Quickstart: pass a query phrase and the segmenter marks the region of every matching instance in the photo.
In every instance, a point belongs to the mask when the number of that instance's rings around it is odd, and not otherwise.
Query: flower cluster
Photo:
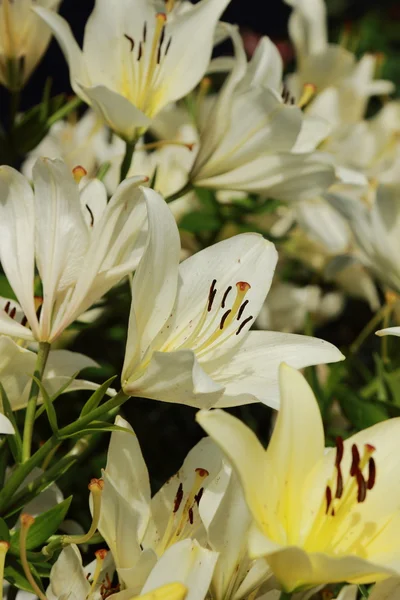
[[[295,70],[287,74],[283,57],[271,39],[263,36],[248,57],[240,28],[222,19],[230,0],[96,0],[79,46],[57,0],[0,0],[0,82],[10,102],[0,135],[0,582],[8,600],[27,595],[45,600],[351,600],[395,600],[400,597],[400,399],[398,346],[385,335],[400,336],[400,107],[394,82],[382,77],[382,56],[356,51],[357,36],[345,28],[339,43],[329,43],[324,0],[286,0],[290,7],[289,32],[296,59]],[[47,83],[40,103],[24,112],[20,96],[53,35],[64,53],[75,97],[53,96]],[[171,434],[161,456],[159,440],[180,414],[196,429],[189,452],[179,437]],[[145,405],[147,424],[142,428],[131,410]],[[178,471],[167,460],[175,445],[183,464]],[[232,48],[231,56],[215,55],[222,41]],[[152,457],[146,462],[144,441],[151,440]],[[168,478],[152,470],[166,463]]]

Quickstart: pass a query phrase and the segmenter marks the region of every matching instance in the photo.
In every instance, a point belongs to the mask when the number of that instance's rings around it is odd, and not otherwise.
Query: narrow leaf
[[[10,403],[8,397],[2,384],[0,382],[0,392],[3,410],[4,415],[8,418],[13,426],[15,433],[14,435],[9,435],[7,440],[15,462],[20,464],[22,455],[22,441]]]
[[[42,545],[47,541],[49,537],[55,533],[64,519],[68,511],[73,496],[71,496],[62,502],[51,508],[51,509],[35,518],[35,522],[31,527],[28,533],[27,540],[27,549],[30,550],[38,547]],[[11,543],[9,552],[13,554],[19,555],[19,532],[17,529],[11,537]]]
[[[105,395],[109,387],[116,377],[117,376],[113,376],[105,382],[95,391],[84,405],[80,414],[80,417],[83,417],[87,415],[98,407]]]
[[[53,404],[49,395],[42,382],[36,376],[32,376],[34,380],[37,384],[40,390],[45,408],[51,428],[53,433],[58,433],[58,425],[56,412]]]

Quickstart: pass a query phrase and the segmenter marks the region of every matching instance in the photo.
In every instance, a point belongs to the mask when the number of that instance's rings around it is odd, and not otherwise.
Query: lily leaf
[[[95,391],[84,405],[80,414],[80,417],[86,416],[91,412],[97,408],[104,397],[109,387],[116,377],[117,376],[113,376],[105,382]]]
[[[35,518],[35,521],[28,532],[27,541],[27,550],[31,550],[40,546],[46,542],[50,536],[56,532],[59,526],[65,518],[72,500],[72,496],[71,496],[62,502],[51,508],[51,509]],[[13,554],[19,555],[19,529],[12,534],[11,539],[10,548],[9,552]]]

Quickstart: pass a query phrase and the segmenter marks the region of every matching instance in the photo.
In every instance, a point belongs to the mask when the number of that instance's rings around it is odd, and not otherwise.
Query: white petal
[[[107,463],[105,471],[109,479],[113,481],[116,490],[125,498],[138,515],[138,533],[139,539],[142,539],[150,517],[150,504],[151,494],[149,477],[147,469],[140,447],[138,440],[130,424],[121,417],[117,416],[115,424],[128,430],[132,433],[127,433],[120,431],[112,432],[107,457]]]
[[[14,428],[10,421],[5,415],[0,413],[0,434],[14,434],[15,432]]]
[[[80,600],[86,597],[90,590],[90,585],[85,576],[82,564],[82,559],[78,547],[74,545],[68,545],[61,553],[51,570],[50,579],[50,584],[46,591],[46,595],[49,600],[57,600],[65,595],[65,590],[68,589],[68,595],[71,600]]]
[[[190,350],[181,350],[173,352],[154,352],[150,362],[142,376],[123,383],[123,388],[125,393],[133,396],[149,398],[167,402],[174,402],[202,408],[207,408],[215,404],[223,392],[223,387],[213,381],[201,367],[196,359],[195,354]]]
[[[147,128],[151,122],[148,117],[128,100],[118,93],[102,85],[91,87],[81,86],[84,93],[93,108],[110,128],[125,140],[131,140],[136,137],[138,129],[143,127]]]
[[[36,255],[38,268],[43,286],[43,303],[40,321],[41,333],[41,339],[48,340],[50,336],[54,308],[59,296],[65,289],[76,281],[89,240],[86,226],[81,211],[78,187],[66,165],[60,160],[39,159],[36,163],[33,172],[35,191],[36,235]]]
[[[253,322],[250,317],[255,318],[262,306],[270,287],[277,259],[276,247],[258,234],[249,233],[238,235],[209,247],[194,255],[181,264],[177,304],[164,330],[163,349],[174,349],[185,343],[189,347],[201,347],[213,332],[219,329],[221,320],[224,314],[233,307],[237,292],[237,284],[242,282],[250,285],[245,297],[248,302],[241,313],[241,321],[248,320],[242,328],[236,316],[223,333],[220,343],[205,345],[203,351],[199,352],[199,361],[206,366],[208,361],[221,356],[233,347],[241,344],[244,335]],[[207,310],[207,319],[191,344],[188,340],[202,318],[203,313]],[[209,311],[210,289],[214,280],[216,293]],[[240,336],[236,334],[240,327]]]
[[[80,201],[82,210],[86,224],[89,230],[93,228],[94,224],[98,223],[107,205],[107,192],[103,183],[97,179],[91,179],[80,192]]]
[[[81,84],[88,85],[89,81],[84,64],[82,53],[74,38],[70,27],[66,20],[54,12],[43,7],[37,6],[32,9],[50,26],[63,52],[69,66],[70,72],[71,85],[76,93],[80,95],[80,88],[77,84],[77,80]]]
[[[400,591],[400,577],[390,578],[382,582],[376,583],[372,589],[371,594],[370,592],[369,600],[395,600],[399,597]],[[337,600],[348,600],[347,597]],[[349,600],[353,600],[353,598],[349,598]]]
[[[400,336],[400,327],[389,327],[391,328],[382,329],[376,332],[376,335],[381,336],[389,335]]]
[[[225,391],[223,396],[216,405],[222,407],[239,405],[259,401],[275,408],[279,408],[278,368],[281,362],[285,362],[291,366],[297,368],[324,363],[335,362],[345,359],[340,351],[333,345],[321,339],[301,335],[262,331],[251,331],[248,337],[238,351],[222,364],[217,361],[211,375],[215,381],[225,386]]]
[[[214,43],[214,30],[221,15],[230,0],[203,0],[181,16],[176,16],[166,28],[166,35],[171,37],[172,41],[168,56],[164,59],[163,70],[164,81],[161,85],[163,98],[162,106],[179,99],[188,94],[199,82],[204,75],[210,60]]]
[[[281,56],[277,47],[268,37],[264,36],[259,42],[248,66],[246,75],[241,84],[241,87],[259,85],[270,88],[280,93],[282,85],[283,61]]]
[[[186,600],[203,600],[209,587],[216,562],[219,554],[200,547],[198,543],[194,540],[186,539],[175,544],[164,553],[152,571],[142,590],[142,595],[167,583],[180,582],[184,584],[188,589]]]
[[[272,480],[267,482],[266,477],[267,464],[265,450],[252,430],[238,419],[219,409],[210,411],[202,410],[196,414],[196,419],[203,428],[228,457],[238,474],[242,484],[248,506],[255,519],[259,514],[261,519],[264,509],[264,503],[268,500],[273,482]]]
[[[38,333],[38,325],[34,303],[34,234],[35,220],[33,192],[27,180],[15,170],[8,167],[0,167],[0,259],[7,278],[27,318],[35,337]],[[1,321],[9,321],[3,317]]]
[[[148,237],[146,249],[136,272],[132,286],[132,300],[125,360],[122,373],[122,381],[127,380],[143,357],[149,346],[165,323],[173,307],[175,301],[178,279],[178,269],[180,253],[180,243],[179,234],[175,221],[171,212],[161,196],[152,190],[143,188],[143,193],[146,199],[148,219]]]

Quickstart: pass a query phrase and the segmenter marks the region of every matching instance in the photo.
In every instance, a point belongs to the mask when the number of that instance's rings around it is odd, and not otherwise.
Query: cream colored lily
[[[0,4],[0,83],[13,91],[17,91],[23,87],[37,65],[46,50],[51,38],[51,29],[31,9],[36,6],[43,7],[51,14],[55,14],[62,0],[3,0]]]
[[[99,527],[113,554],[120,580],[136,594],[148,579],[143,589],[147,589],[150,581],[154,584],[156,575],[163,572],[172,580],[180,581],[188,586],[190,599],[195,593],[202,598],[210,585],[214,600],[241,599],[260,586],[271,574],[264,560],[249,560],[247,553],[247,534],[251,519],[237,477],[225,460],[216,444],[208,438],[201,440],[189,453],[179,471],[164,484],[155,496],[151,498],[148,472],[136,437],[130,425],[119,416],[115,423],[126,430],[112,433],[104,476],[101,516]],[[193,590],[184,572],[192,570],[197,563],[196,571],[204,570],[205,580],[197,583],[197,591]],[[183,570],[178,577],[177,564]]]
[[[205,73],[211,57],[217,23],[229,0],[203,0],[194,6],[186,2],[183,9],[172,0],[162,5],[162,10],[158,12],[155,3],[144,0],[124,0],[115,4],[105,0],[97,0],[93,11],[86,25],[83,50],[79,48],[66,21],[60,17],[42,8],[37,8],[35,12],[49,25],[60,44],[70,68],[71,85],[76,93],[93,108],[116,133],[126,140],[131,141],[148,128],[152,120],[164,106],[185,96],[197,85]]]
[[[277,372],[279,363],[285,359],[298,368],[312,364],[342,360],[343,356],[333,345],[315,338],[270,332],[249,331],[263,304],[269,290],[277,258],[275,247],[258,234],[241,234],[202,250],[179,265],[180,246],[179,234],[172,216],[153,232],[150,224],[150,237],[155,242],[149,244],[136,272],[132,287],[132,301],[125,358],[122,374],[122,388],[127,395],[142,397],[206,408],[213,406],[232,406],[260,401],[274,407],[278,406]]]
[[[35,193],[26,178],[10,167],[0,167],[0,258],[4,270],[24,313],[26,326],[18,323],[4,311],[0,311],[0,333],[23,339],[52,342],[78,317],[137,266],[146,240],[147,215],[154,213],[153,220],[163,222],[164,213],[170,214],[163,199],[150,189],[137,187],[144,180],[137,178],[123,182],[107,205],[106,189],[97,179],[80,191],[65,163],[43,159],[37,161],[33,173]],[[35,264],[39,273],[43,290],[43,298],[38,302],[34,295]],[[41,308],[40,317],[37,314],[38,303]]]
[[[281,96],[281,61],[276,50],[272,50],[273,43],[266,39],[262,40],[251,62],[247,64],[243,43],[237,30],[231,26],[228,30],[233,40],[235,51],[234,66],[218,96],[212,101],[211,106],[200,115],[199,122],[200,137],[199,148],[189,179],[196,186],[220,190],[224,189],[268,194],[272,197],[287,200],[300,200],[306,197],[312,197],[330,186],[335,178],[329,157],[313,152],[299,152],[296,145],[304,123],[301,109],[295,105],[285,104]]]
[[[17,410],[24,408],[27,404],[37,357],[36,353],[29,350],[16,343],[9,337],[0,335],[0,380],[5,390],[12,409]],[[88,357],[82,354],[65,350],[53,350],[49,354],[42,381],[47,392],[51,396],[67,384],[76,373],[86,368],[100,367],[97,363]],[[63,393],[80,390],[96,390],[99,386],[91,381],[80,379],[73,379]],[[40,395],[39,402],[43,401]]]
[[[281,407],[270,444],[266,451],[251,430],[239,420],[222,411],[199,411],[197,420],[226,454],[238,472],[254,522],[249,538],[249,552],[251,557],[264,556],[284,590],[289,592],[321,584],[345,581],[352,583],[369,583],[400,573],[400,552],[398,542],[400,515],[398,496],[400,481],[398,460],[400,419],[390,419],[354,435],[347,440],[338,439],[336,450],[332,448],[325,450],[323,425],[317,402],[307,382],[299,372],[284,364],[280,368]]]

